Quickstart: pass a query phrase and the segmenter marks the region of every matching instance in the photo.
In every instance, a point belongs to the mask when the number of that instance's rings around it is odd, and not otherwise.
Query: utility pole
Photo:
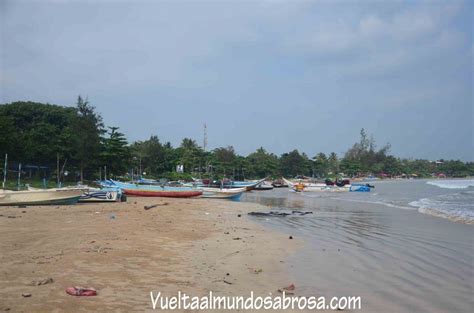
[[[203,149],[205,153],[206,151],[208,142],[207,133],[207,125],[208,124],[204,123],[203,128]]]
[[[2,188],[5,189],[6,180],[7,176],[7,164],[8,154],[5,154],[4,170],[4,177],[3,181]]]
[[[60,166],[59,163],[59,153],[57,153],[57,186],[59,189],[60,185],[60,181],[59,166]]]

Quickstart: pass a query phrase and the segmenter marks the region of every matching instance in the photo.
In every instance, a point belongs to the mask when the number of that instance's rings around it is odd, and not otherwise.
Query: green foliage
[[[76,107],[69,107],[31,102],[16,102],[0,105],[0,151],[2,159],[5,152],[9,154],[9,163],[17,163],[39,165],[49,167],[36,175],[29,173],[28,178],[33,181],[46,177],[50,184],[54,183],[56,170],[56,157],[60,158],[61,166],[65,163],[65,170],[72,174],[67,177],[72,181],[84,178],[92,180],[98,177],[99,167],[107,166],[108,176],[125,176],[133,170],[133,173],[146,172],[146,177],[155,178],[166,178],[170,180],[190,179],[194,177],[213,178],[231,177],[238,180],[271,176],[276,177],[280,176],[293,177],[297,175],[314,176],[322,178],[339,175],[354,176],[364,175],[405,176],[415,175],[425,177],[441,173],[451,177],[474,176],[474,163],[455,160],[432,162],[425,160],[399,159],[389,154],[389,143],[377,150],[375,140],[362,129],[360,133],[360,140],[351,147],[340,160],[334,152],[327,155],[320,152],[311,159],[305,154],[295,150],[278,156],[267,151],[262,147],[245,157],[237,154],[232,146],[222,147],[206,152],[192,138],[184,138],[179,147],[174,148],[169,142],[162,144],[157,136],[151,136],[148,140],[138,141],[128,145],[126,137],[117,127],[110,127],[105,131],[101,116],[88,101],[79,96]],[[184,164],[184,173],[176,173],[177,164]]]
[[[118,131],[119,127],[109,127],[108,136],[103,138],[102,139],[102,152],[101,154],[102,164],[106,165],[110,176],[119,175],[127,171],[131,158],[131,153],[130,148],[124,134],[119,132]]]
[[[292,152],[282,154],[280,160],[280,170],[283,176],[291,177],[299,175],[311,175],[310,166],[311,165],[310,161],[304,153],[300,154],[298,150],[294,149],[296,150],[290,151]]]

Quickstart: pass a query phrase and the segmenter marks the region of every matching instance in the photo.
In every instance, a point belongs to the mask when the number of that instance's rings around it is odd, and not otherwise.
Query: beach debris
[[[263,269],[261,268],[257,269],[254,269],[254,273],[257,274],[264,272],[263,271]]]
[[[22,213],[27,213],[27,211],[23,210]]]
[[[296,288],[294,284],[293,283],[285,287],[283,287],[279,289],[278,288],[278,292],[282,293],[285,292],[287,294],[294,294],[294,292],[293,292],[295,289]]]
[[[294,214],[305,215],[309,214],[313,214],[313,212],[311,211],[305,211],[293,210],[292,213]]]
[[[41,280],[36,281],[32,281],[32,284],[36,286],[45,285],[51,283],[55,282],[54,281],[53,278],[49,277],[50,278],[46,278]]]
[[[241,217],[241,214],[238,214],[237,217]]]
[[[159,204],[155,204],[147,206],[145,204],[144,209],[146,210],[150,210],[148,209],[154,208],[160,206],[165,206],[169,204],[168,202],[166,202]]]
[[[264,212],[250,212],[247,214],[253,216],[257,216],[264,217],[262,216],[268,217],[266,216],[277,217],[283,217],[291,215],[302,215],[313,214],[313,212],[309,211],[294,211],[296,210],[289,212],[274,211]]]
[[[293,236],[290,235],[289,238],[290,240],[293,239]]]
[[[231,233],[227,232],[229,231],[223,233],[226,234],[226,235]]]
[[[112,214],[109,215],[109,219],[114,220],[116,219],[116,215],[112,213]]]
[[[223,282],[227,284],[232,285],[232,282],[230,282],[226,280],[222,280]]]
[[[74,287],[69,287],[65,290],[67,294],[75,296],[95,296],[97,295],[97,291],[93,288],[89,287],[82,287],[76,286]]]
[[[31,297],[32,296],[31,293],[22,293],[22,296],[25,297]]]
[[[230,276],[230,273],[226,273],[226,276]]]
[[[209,212],[205,212],[205,215],[209,215],[210,213]]]
[[[243,238],[239,237],[234,237],[233,240],[240,240]]]

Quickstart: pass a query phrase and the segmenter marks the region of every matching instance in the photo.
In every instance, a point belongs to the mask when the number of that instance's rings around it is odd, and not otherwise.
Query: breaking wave
[[[465,191],[463,192],[439,196],[431,198],[425,198],[409,203],[412,207],[417,207],[419,212],[421,213],[444,218],[457,222],[469,224],[474,224],[474,191]]]
[[[431,181],[427,181],[427,184],[433,185],[441,188],[452,189],[463,189],[471,187],[474,187],[474,179],[461,179],[457,180],[443,180]]]

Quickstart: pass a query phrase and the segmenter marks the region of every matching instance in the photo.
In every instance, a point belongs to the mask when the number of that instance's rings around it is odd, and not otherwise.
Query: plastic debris
[[[70,295],[77,296],[95,296],[97,295],[97,291],[93,288],[89,287],[81,287],[75,286],[77,287],[70,287],[66,288],[66,293]]]

